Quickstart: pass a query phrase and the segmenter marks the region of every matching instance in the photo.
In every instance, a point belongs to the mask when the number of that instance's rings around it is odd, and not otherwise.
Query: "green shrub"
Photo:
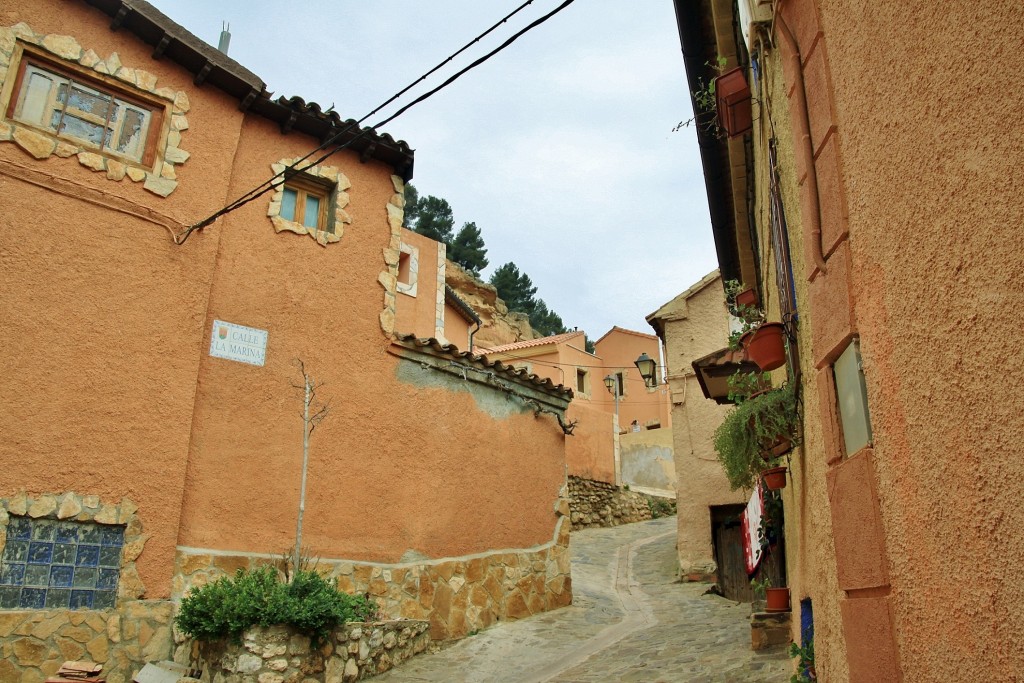
[[[182,600],[176,620],[179,629],[191,637],[201,640],[228,638],[238,641],[243,631],[250,627],[286,624],[311,637],[316,644],[322,642],[333,629],[346,622],[367,620],[375,611],[375,605],[365,598],[340,592],[334,579],[325,579],[315,571],[298,570],[290,583],[281,583],[276,569],[269,565],[250,570],[240,569],[233,578],[225,577],[191,592]]]

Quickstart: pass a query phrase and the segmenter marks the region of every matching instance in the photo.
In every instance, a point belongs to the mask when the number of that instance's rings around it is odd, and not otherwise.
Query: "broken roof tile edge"
[[[521,341],[490,348],[481,348],[482,352],[486,354],[496,354],[505,353],[511,351],[542,346],[549,344],[556,344],[573,339],[585,334],[582,330],[528,340]]]
[[[345,131],[338,140],[339,144],[347,144],[363,158],[372,158],[389,165],[407,182],[412,178],[414,153],[405,141],[395,141],[389,134],[376,132],[369,128],[359,128],[353,119],[343,120],[335,111],[324,112],[319,104],[297,97],[272,99],[263,81],[242,65],[196,36],[144,0],[83,0],[111,18],[111,30],[127,29],[144,43],[154,46],[153,59],[166,57],[194,75],[196,86],[207,82],[239,100],[240,109],[253,112],[280,124],[283,131],[296,130],[322,141]]]
[[[422,338],[410,333],[408,334],[396,334],[393,339],[398,344],[415,348],[422,351],[427,351],[489,370],[522,384],[564,400],[571,400],[574,394],[570,388],[560,384],[556,385],[549,379],[540,377],[522,368],[505,364],[500,361],[490,361],[484,356],[460,350],[456,345],[449,343],[445,344],[435,338]]]

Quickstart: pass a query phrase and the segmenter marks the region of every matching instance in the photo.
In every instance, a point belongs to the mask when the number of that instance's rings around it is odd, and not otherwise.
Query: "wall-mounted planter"
[[[790,589],[786,587],[784,588],[770,588],[766,589],[766,604],[765,611],[770,612],[781,612],[790,611]]]
[[[786,482],[787,467],[783,466],[766,470],[761,473],[766,487],[771,490],[779,490],[786,487],[787,481]]]
[[[757,307],[758,303],[757,294],[753,288],[749,288],[736,295],[735,300],[736,307],[742,306]]]
[[[785,455],[791,451],[793,446],[791,439],[785,436],[779,436],[773,443],[764,446],[764,450],[761,452],[761,456],[766,462],[770,462]]]
[[[741,340],[748,359],[756,364],[761,370],[766,372],[783,366],[786,362],[785,343],[785,329],[781,323],[766,323],[746,334]]]
[[[751,92],[747,84],[742,68],[737,67],[718,76],[715,80],[715,89],[719,124],[727,133],[729,137],[734,137],[752,129],[752,103]]]

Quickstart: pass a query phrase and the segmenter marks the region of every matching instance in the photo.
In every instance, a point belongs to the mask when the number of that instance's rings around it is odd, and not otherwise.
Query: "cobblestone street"
[[[521,621],[501,623],[440,652],[419,657],[376,679],[382,683],[538,682],[578,683],[602,681],[657,683],[780,682],[788,680],[792,666],[783,648],[756,653],[750,650],[749,606],[704,593],[706,584],[675,584],[675,516],[607,529],[591,529],[573,533],[571,544],[574,597],[573,606]]]

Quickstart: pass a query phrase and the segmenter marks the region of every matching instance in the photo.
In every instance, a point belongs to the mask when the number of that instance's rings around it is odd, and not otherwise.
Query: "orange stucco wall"
[[[636,419],[642,428],[654,423],[660,424],[660,428],[671,428],[670,406],[667,387],[663,384],[653,389],[647,388],[634,363],[643,352],[658,362],[659,373],[662,369],[659,340],[656,336],[618,328],[614,328],[595,343],[596,353],[602,359],[606,375],[624,371],[626,378],[623,396],[619,400],[620,425],[625,429]]]
[[[1015,312],[1024,302],[1023,255],[1016,236],[1024,185],[1019,173],[1024,136],[1006,117],[1006,107],[1022,87],[1021,25],[1009,19],[1020,7],[1010,2],[952,5],[914,1],[876,5],[827,1],[792,0],[781,5],[800,47],[821,202],[823,274],[811,266],[818,241],[810,233],[790,120],[794,71],[781,65],[786,49],[771,57],[776,108],[784,182],[800,309],[806,445],[794,466],[794,485],[785,493],[793,597],[813,596],[819,675],[831,680],[973,681],[981,661],[985,680],[1014,681],[1024,667],[1024,642],[1017,627],[1024,591],[1013,578],[1024,549],[1021,470],[1016,446],[1021,400],[1012,392],[1024,379],[1024,366],[1002,358],[1020,334]],[[843,452],[829,365],[854,335],[860,338],[874,439],[872,446],[855,454]]]
[[[241,120],[237,104],[217,91],[196,92],[190,76],[169,63],[151,59],[152,48],[110,31],[108,19],[83,3],[28,3],[0,12],[1,25],[23,21],[37,33],[74,33],[82,46],[104,56],[116,51],[123,64],[156,74],[159,85],[194,94],[188,114],[192,127],[183,134],[182,146],[194,156],[178,169],[179,188],[162,200],[129,180],[113,181],[70,158],[34,159],[13,143],[0,143],[0,181],[3,269],[0,382],[2,399],[0,452],[5,471],[0,483],[4,496],[22,489],[35,494],[74,491],[114,503],[127,496],[140,506],[140,518],[151,537],[137,565],[142,579],[156,598],[167,594],[182,494],[197,373],[204,345],[203,325],[216,253],[216,237],[196,235],[185,250],[173,245],[168,229],[146,218],[151,206],[160,213],[154,219],[182,228],[222,206]]]
[[[529,546],[550,539],[553,527],[552,506],[562,481],[562,433],[553,423],[541,430],[531,412],[497,421],[477,407],[471,395],[409,385],[396,378],[396,358],[381,352],[387,345],[378,320],[384,290],[376,283],[390,237],[385,208],[393,192],[389,169],[377,163],[360,164],[353,153],[332,160],[351,181],[349,213],[360,228],[325,250],[304,236],[274,235],[257,203],[233,214],[220,230],[220,268],[212,290],[208,321],[216,318],[269,330],[267,364],[262,369],[206,357],[202,363],[179,544],[186,546],[274,553],[292,543],[300,480],[302,422],[297,416],[301,405],[294,359],[302,359],[334,411],[316,429],[311,448],[304,542],[324,556],[395,562],[409,549],[430,557],[465,554],[495,548]],[[298,135],[281,138],[271,122],[248,120],[237,153],[233,192],[260,182],[271,160],[299,154],[312,142]],[[253,251],[250,231],[263,225],[265,244]],[[523,444],[513,453],[505,444]]]
[[[444,337],[451,343],[455,345],[461,350],[470,350],[469,345],[470,331],[476,329],[476,324],[470,322],[451,304],[446,302],[444,308]]]
[[[312,436],[303,543],[321,556],[393,563],[411,550],[418,557],[443,557],[551,543],[555,525],[554,505],[565,479],[562,432],[552,417],[494,402],[487,393],[419,378],[388,350],[390,341],[381,326],[389,268],[384,253],[395,245],[387,205],[395,202],[391,168],[376,161],[360,162],[354,153],[340,153],[326,162],[348,176],[351,224],[339,242],[323,247],[306,236],[275,232],[268,215],[269,196],[253,201],[175,247],[163,222],[181,230],[271,176],[270,164],[308,152],[318,142],[253,115],[243,118],[237,103],[214,88],[193,86],[192,76],[167,61],[159,61],[128,32],[110,32],[109,18],[81,3],[30,3],[0,13],[9,22],[24,20],[37,32],[73,33],[83,46],[156,74],[160,84],[187,92],[191,105],[181,145],[192,157],[177,169],[178,188],[164,199],[129,181],[112,181],[71,159],[35,160],[12,142],[0,142],[0,192],[4,272],[2,341],[7,351],[0,362],[2,456],[6,471],[0,495],[76,492],[112,502],[131,497],[149,539],[137,565],[149,599],[169,596],[176,547],[277,554],[294,543],[302,455],[301,378],[294,362],[301,358],[332,410]],[[264,329],[270,333],[264,367],[209,357],[208,348],[213,319]]]
[[[904,680],[935,681],[969,677],[980,657],[990,680],[1014,680],[1024,668],[1024,640],[1018,627],[1024,587],[1012,580],[1024,551],[1024,509],[1020,505],[1024,467],[1013,454],[1021,425],[1021,399],[1012,389],[1024,382],[1024,364],[993,362],[992,349],[1012,348],[1021,333],[1016,314],[1024,303],[1024,258],[1018,234],[1024,183],[1018,169],[1024,157],[1024,133],[1006,120],[1006,107],[1024,87],[1023,27],[1013,19],[1020,5],[1006,1],[948,6],[916,0],[863,13],[843,3],[821,3],[821,25],[828,42],[823,70],[832,73],[835,118],[840,131],[837,167],[843,186],[834,203],[848,208],[850,273],[848,286],[862,345],[875,438],[874,458],[892,589],[891,605]],[[886,81],[900,84],[907,73],[914,84],[907,99],[879,96],[869,105],[862,93]],[[928,51],[901,51],[899,60],[885,60],[872,44],[928,45]],[[959,615],[947,625],[943,619],[921,619],[921,615]]]

